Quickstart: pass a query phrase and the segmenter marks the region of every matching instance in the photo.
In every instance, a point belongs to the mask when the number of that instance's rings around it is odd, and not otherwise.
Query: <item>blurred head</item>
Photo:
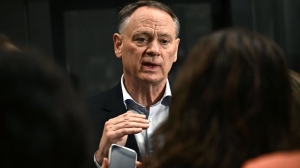
[[[293,120],[290,116],[292,95],[288,71],[282,50],[273,42],[262,35],[238,29],[228,29],[216,32],[201,39],[190,53],[179,72],[174,85],[172,103],[168,119],[157,132],[156,139],[157,160],[161,167],[167,166],[169,160],[180,160],[173,164],[177,166],[196,167],[239,167],[244,160],[265,153],[277,150],[288,150],[300,144],[291,141],[296,138],[290,127],[290,121]],[[163,146],[157,142],[161,136],[166,139]]]
[[[125,7],[120,11],[119,18],[119,33],[115,33],[113,37],[114,43],[115,53],[118,58],[122,59],[124,75],[125,80],[142,82],[147,83],[159,83],[166,80],[173,63],[177,60],[177,52],[180,39],[177,38],[179,31],[179,23],[177,18],[170,8],[163,4],[155,1],[139,1]]]
[[[90,149],[90,133],[87,127],[88,118],[84,113],[78,98],[74,92],[70,82],[62,70],[57,67],[54,63],[43,57],[37,57],[27,54],[19,52],[0,52],[0,104],[1,110],[0,125],[2,137],[1,146],[1,158],[0,167],[5,167],[9,168],[18,167],[45,167],[82,168],[87,166],[88,162],[92,156]]]

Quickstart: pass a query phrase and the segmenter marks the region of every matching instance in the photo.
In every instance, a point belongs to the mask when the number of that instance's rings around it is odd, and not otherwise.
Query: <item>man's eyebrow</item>
[[[140,36],[143,35],[150,37],[154,35],[150,32],[146,31],[138,31],[134,33],[133,36],[134,37]],[[173,36],[171,34],[167,33],[158,33],[158,37],[162,38],[160,37],[168,38],[172,39]]]
[[[171,35],[167,33],[159,33],[158,36],[161,37],[165,37],[172,38],[172,35]]]
[[[137,31],[139,32],[135,32],[134,35],[135,36],[143,35],[150,36],[152,34],[150,32],[144,31]]]

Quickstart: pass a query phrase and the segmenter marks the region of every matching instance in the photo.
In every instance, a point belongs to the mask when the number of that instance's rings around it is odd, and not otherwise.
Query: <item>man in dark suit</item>
[[[94,160],[98,166],[102,164],[103,158],[107,157],[109,148],[111,144],[119,144],[133,149],[137,152],[139,157],[149,155],[152,151],[151,138],[155,129],[167,118],[171,99],[171,92],[168,80],[168,74],[173,64],[177,59],[178,46],[180,41],[178,37],[179,31],[179,23],[178,19],[171,9],[162,3],[155,1],[140,0],[124,7],[119,14],[119,33],[115,33],[113,36],[115,55],[122,60],[123,68],[123,74],[119,83],[113,88],[98,95],[93,96],[88,99],[88,107],[94,118],[99,136],[100,141],[98,149],[95,154]]]

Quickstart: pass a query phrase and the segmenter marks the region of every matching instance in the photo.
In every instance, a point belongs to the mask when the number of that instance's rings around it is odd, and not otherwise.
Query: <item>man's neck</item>
[[[141,105],[145,106],[148,111],[150,107],[150,106],[158,102],[163,96],[165,91],[167,79],[164,80],[158,83],[147,83],[135,82],[127,81],[124,77],[124,85],[128,93],[133,99],[135,101]]]

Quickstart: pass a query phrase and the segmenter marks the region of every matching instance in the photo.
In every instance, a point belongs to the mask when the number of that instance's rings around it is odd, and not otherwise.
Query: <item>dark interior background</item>
[[[88,0],[1,0],[0,5],[0,32],[6,35],[12,42],[18,46],[27,46],[52,58],[68,72],[76,84],[78,84],[78,88],[84,97],[97,93],[113,86],[119,81],[122,73],[122,68],[121,61],[114,56],[112,36],[117,30],[117,15],[120,8],[133,0],[114,0],[110,1]],[[204,35],[216,30],[227,27],[242,27],[259,32],[266,35],[272,39],[284,49],[287,61],[291,69],[300,72],[300,2],[299,0],[189,0],[162,0],[160,1],[170,6],[180,19],[181,26],[180,37],[181,41],[178,56],[178,60],[174,65],[170,73],[170,80],[172,81],[177,72],[179,74],[178,68],[196,41]]]

